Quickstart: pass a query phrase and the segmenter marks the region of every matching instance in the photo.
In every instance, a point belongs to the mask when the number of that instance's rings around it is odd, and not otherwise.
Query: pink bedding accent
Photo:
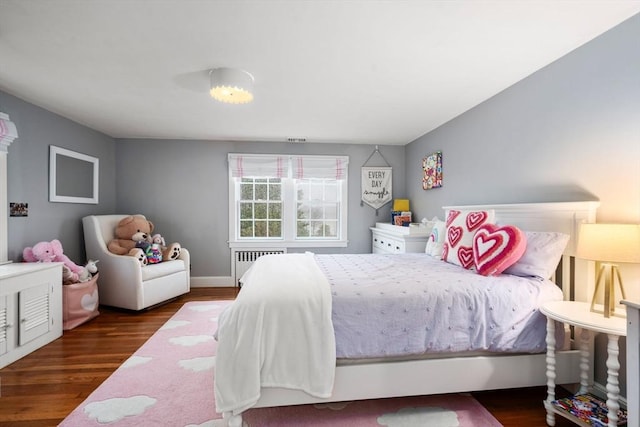
[[[500,227],[493,224],[484,224],[477,231],[473,239],[473,257],[478,273],[485,276],[498,275],[519,260],[524,253],[526,248],[526,236],[521,230],[514,226],[509,225]]]

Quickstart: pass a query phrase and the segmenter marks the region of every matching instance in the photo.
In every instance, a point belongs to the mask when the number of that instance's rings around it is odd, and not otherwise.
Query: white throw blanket
[[[266,255],[259,258],[243,278],[243,287],[235,302],[221,314],[217,333],[218,345],[215,370],[215,388],[216,410],[220,412],[231,412],[235,415],[253,406],[260,399],[260,387],[278,387],[301,390],[315,397],[325,398],[330,396],[333,390],[336,356],[334,331],[331,318],[332,304],[329,284],[314,260],[313,253],[298,254]]]

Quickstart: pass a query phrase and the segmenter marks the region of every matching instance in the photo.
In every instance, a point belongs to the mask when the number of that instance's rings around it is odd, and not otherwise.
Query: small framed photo
[[[425,157],[422,162],[423,174],[422,186],[424,190],[442,187],[442,181],[443,177],[442,170],[442,153],[440,150]]]
[[[13,217],[24,217],[28,216],[28,203],[21,203],[11,202],[10,205],[10,216]]]

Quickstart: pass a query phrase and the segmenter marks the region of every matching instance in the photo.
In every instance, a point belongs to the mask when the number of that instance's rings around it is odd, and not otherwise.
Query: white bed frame
[[[546,385],[546,353],[539,354],[453,357],[448,358],[338,365],[335,372],[334,390],[331,397],[325,399],[315,398],[301,391],[279,388],[261,388],[261,397],[254,407],[271,407],[392,397],[397,397],[539,386]],[[571,238],[562,258],[561,267],[562,286],[565,299],[571,299],[574,280],[578,283],[587,283],[590,277],[589,270],[593,266],[584,261],[574,258],[579,223],[595,221],[598,202],[555,202],[516,204],[447,206],[443,209],[476,210],[495,209],[497,223],[515,225],[526,231],[555,231],[569,234]],[[573,349],[556,352],[556,384],[571,384],[580,382],[580,351]],[[230,427],[242,427],[242,414],[223,413]],[[589,285],[583,295],[578,288],[573,299],[586,301]]]

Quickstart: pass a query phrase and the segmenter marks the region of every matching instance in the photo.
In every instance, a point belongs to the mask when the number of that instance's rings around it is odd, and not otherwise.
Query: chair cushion
[[[181,260],[174,260],[172,261],[164,261],[156,264],[152,264],[145,266],[141,268],[142,280],[145,281],[169,275],[178,272],[185,271],[185,263]]]

